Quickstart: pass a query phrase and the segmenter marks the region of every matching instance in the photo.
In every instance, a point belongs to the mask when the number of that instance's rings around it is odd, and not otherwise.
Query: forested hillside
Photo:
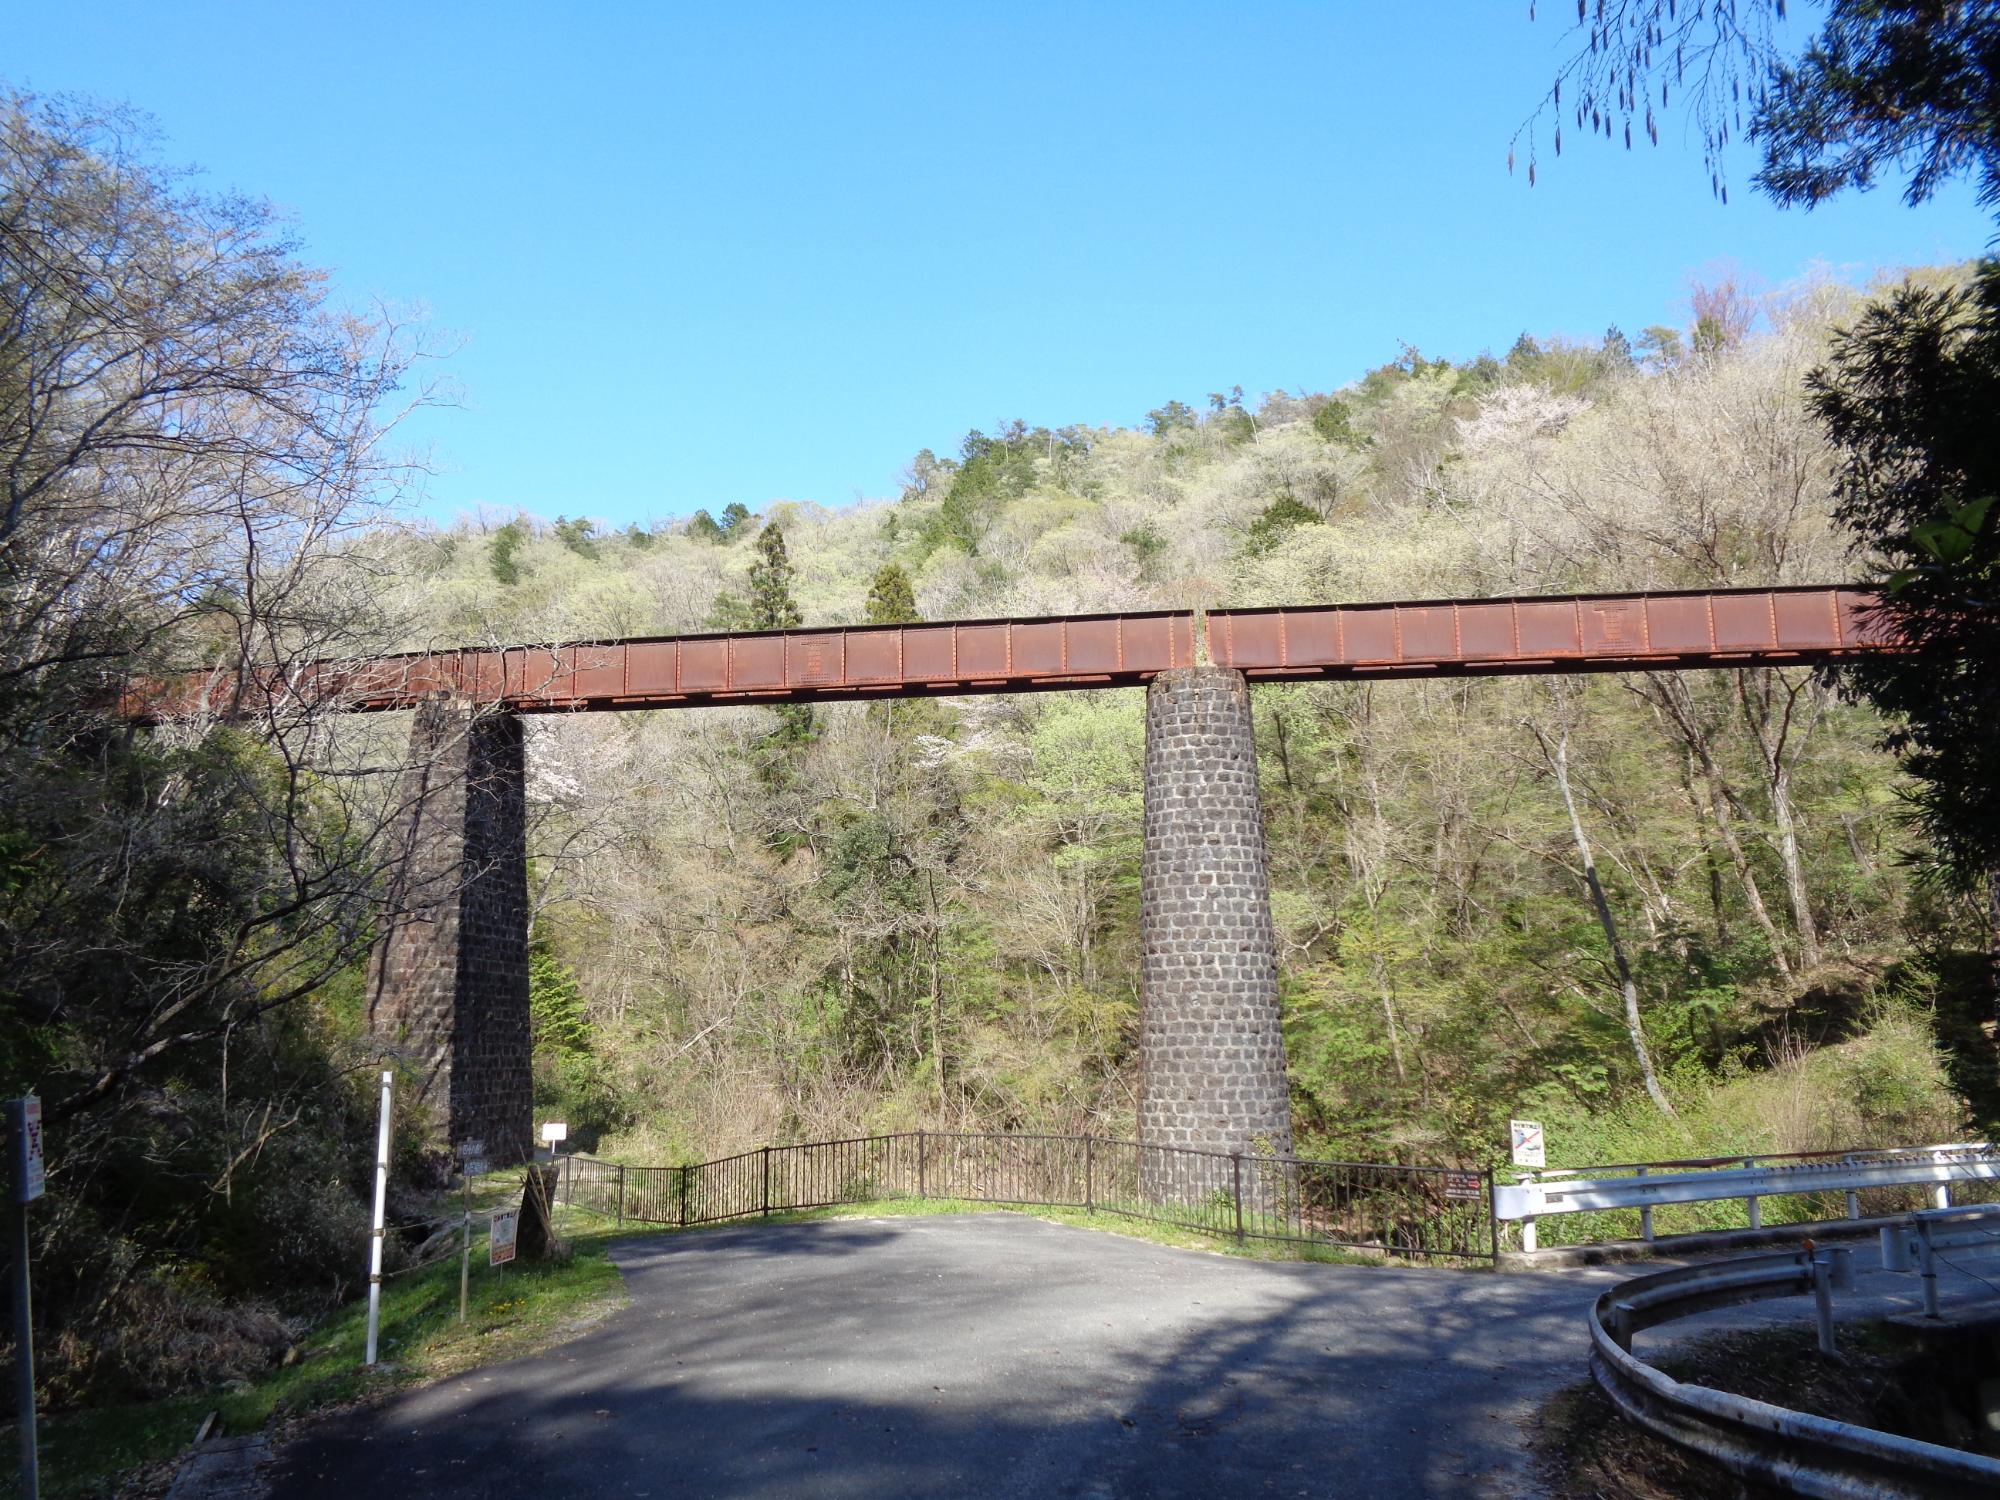
[[[1976,1028],[1975,916],[1925,884],[1876,718],[1809,671],[1259,687],[1255,700],[1300,1149],[1384,1159],[1492,1160],[1510,1114],[1546,1116],[1557,1159],[1812,1146],[1953,1136],[1990,1108],[1990,1046]],[[1340,392],[1166,402],[1138,429],[1002,427],[912,460],[899,498],[842,509],[739,505],[609,535],[578,518],[492,517],[358,551],[398,575],[385,600],[410,644],[537,640],[775,625],[1240,604],[1837,581],[1858,571],[1831,519],[1833,465],[1805,401],[1804,378],[1860,294],[1828,283],[1755,304],[1728,287],[1696,290],[1692,327],[1587,343],[1523,336],[1504,359],[1432,360],[1412,349]],[[738,708],[532,721],[539,1087],[598,1151],[651,1162],[774,1140],[919,1125],[1131,1133],[1142,734],[1139,692],[774,709]],[[1581,871],[1586,844],[1606,885],[1619,949],[1594,916]]]

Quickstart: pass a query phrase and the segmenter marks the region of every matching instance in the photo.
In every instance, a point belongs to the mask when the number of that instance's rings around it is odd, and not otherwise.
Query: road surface
[[[614,1246],[630,1305],[568,1344],[312,1425],[279,1453],[270,1493],[301,1500],[617,1497],[1018,1497],[1022,1500],[1266,1496],[1525,1497],[1537,1494],[1522,1424],[1554,1390],[1585,1377],[1585,1308],[1598,1291],[1641,1268],[1510,1275],[1415,1268],[1256,1262],[1172,1248],[1003,1213],[742,1226],[629,1241]],[[1807,1309],[1788,1300],[1742,1314],[1798,1319]],[[1897,1277],[1894,1296],[1916,1296],[1915,1280]]]

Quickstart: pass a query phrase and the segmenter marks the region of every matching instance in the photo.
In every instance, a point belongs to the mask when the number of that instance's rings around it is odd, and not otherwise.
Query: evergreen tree
[[[749,568],[749,605],[751,629],[784,629],[798,626],[803,620],[791,590],[795,572],[791,564],[782,531],[775,521],[765,524],[754,543],[757,556]]]
[[[489,553],[489,569],[495,580],[510,587],[519,582],[523,571],[518,560],[518,553],[529,537],[528,526],[522,518],[516,518],[497,529],[493,537]]]
[[[747,612],[749,628],[762,630],[795,628],[803,619],[791,589],[795,575],[780,526],[774,521],[763,526],[754,543],[757,556],[749,568]],[[761,768],[766,783],[775,786],[791,779],[790,753],[810,742],[815,736],[814,716],[809,704],[786,704],[774,708],[779,726],[759,743],[763,752]]]
[[[892,562],[882,566],[875,575],[865,606],[865,623],[881,625],[913,622],[920,619],[911,582],[901,566]]]
[[[1917,649],[1912,655],[1861,659],[1844,668],[1845,680],[1893,719],[1888,745],[1901,753],[1918,784],[1910,799],[1913,820],[1927,837],[1951,886],[1968,891],[1986,885],[1990,909],[1996,1004],[2000,1004],[2000,717],[2000,454],[1992,441],[1994,413],[2000,410],[2000,262],[1987,261],[1971,287],[1943,292],[1907,283],[1835,340],[1829,365],[1809,376],[1813,407],[1843,453],[1836,512],[1884,573],[1886,622]]]

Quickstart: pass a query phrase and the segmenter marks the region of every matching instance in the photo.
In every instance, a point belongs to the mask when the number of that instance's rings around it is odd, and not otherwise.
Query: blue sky
[[[158,119],[169,158],[284,206],[344,297],[419,304],[463,343],[449,364],[464,403],[419,423],[438,467],[424,509],[442,519],[477,506],[632,521],[791,497],[836,505],[892,493],[909,456],[1005,420],[1129,425],[1171,396],[1198,404],[1211,389],[1334,389],[1411,344],[1434,356],[1503,352],[1521,330],[1582,336],[1683,320],[1687,278],[1723,261],[1763,284],[1783,284],[1817,261],[1850,275],[1977,254],[1991,225],[1962,187],[1916,211],[1882,191],[1807,213],[1775,210],[1749,189],[1750,158],[1738,156],[1730,205],[1717,204],[1679,114],[1663,119],[1661,149],[1573,148],[1530,188],[1504,169],[1509,136],[1543,92],[1566,39],[1557,4],[1532,24],[1517,0],[1258,6],[965,4],[724,7],[478,4],[149,4],[33,7],[10,17],[0,76],[16,86],[130,101]],[[1795,5],[1794,39],[1817,12]]]

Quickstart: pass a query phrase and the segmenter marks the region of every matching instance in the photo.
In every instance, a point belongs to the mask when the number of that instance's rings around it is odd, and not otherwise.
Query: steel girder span
[[[359,711],[404,709],[443,697],[527,713],[826,701],[1140,686],[1162,671],[1195,664],[1198,628],[1211,664],[1239,669],[1252,681],[1399,678],[1820,664],[1895,647],[1872,611],[1878,595],[1852,586],[1803,587],[1326,605],[965,621],[638,638],[548,645],[458,648],[310,664],[270,689]],[[202,706],[226,712],[243,707],[233,682],[194,680],[172,687],[135,688],[127,703],[136,718],[161,718]]]

